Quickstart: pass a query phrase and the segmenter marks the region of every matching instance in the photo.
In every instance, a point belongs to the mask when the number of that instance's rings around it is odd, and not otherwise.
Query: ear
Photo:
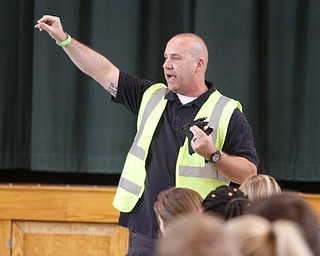
[[[203,70],[203,69],[205,65],[205,63],[204,59],[200,58],[197,62],[196,69],[196,73],[197,73]]]

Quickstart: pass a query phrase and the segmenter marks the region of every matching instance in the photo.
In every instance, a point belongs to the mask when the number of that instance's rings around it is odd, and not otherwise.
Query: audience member
[[[191,212],[199,212],[201,205],[203,199],[199,193],[191,189],[187,188],[172,187],[159,193],[157,200],[154,205],[154,209],[160,228],[160,232],[164,235],[167,228],[173,221],[178,215],[185,214]]]
[[[258,174],[250,176],[243,181],[239,187],[240,190],[247,196],[250,201],[255,200],[255,199],[263,197],[281,193],[281,188],[277,181],[271,176],[263,174]]]
[[[236,188],[231,186],[221,186],[216,189],[211,191],[203,201],[202,204],[202,212],[207,213],[212,213],[221,217],[226,220],[234,217],[242,215],[244,211],[247,207],[249,203],[248,199],[243,193],[243,192]]]
[[[241,256],[239,250],[235,245],[234,241],[227,236],[224,229],[224,221],[220,218],[209,215],[202,215],[193,213],[181,216],[181,218],[176,219],[174,223],[167,229],[166,235],[158,240],[156,252],[156,256],[233,256]]]
[[[319,228],[316,216],[311,208],[304,199],[298,196],[291,194],[285,193],[280,194],[258,199],[251,203],[246,212],[247,213],[261,216],[272,222],[281,219],[285,219],[290,220],[298,224],[304,237],[315,255],[320,255],[319,240]]]
[[[254,215],[245,215],[240,217],[232,219],[226,222],[224,227],[226,231],[228,238],[236,243],[237,247],[241,250],[243,256],[312,256],[313,254],[307,243],[303,237],[298,226],[295,222],[288,220],[278,220],[271,222],[262,217]]]

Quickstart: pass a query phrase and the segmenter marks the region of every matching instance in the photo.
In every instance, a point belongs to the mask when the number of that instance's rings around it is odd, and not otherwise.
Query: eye
[[[174,55],[173,57],[172,55],[172,59],[175,61],[178,61],[182,59],[182,57],[178,55]]]

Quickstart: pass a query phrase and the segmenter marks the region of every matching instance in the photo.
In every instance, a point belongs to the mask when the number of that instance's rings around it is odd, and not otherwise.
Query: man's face
[[[164,55],[165,60],[163,65],[164,73],[167,82],[168,88],[174,92],[184,95],[188,96],[190,87],[194,81],[195,72],[197,65],[197,61],[191,53],[192,49],[187,38],[172,38],[168,43],[165,50]]]

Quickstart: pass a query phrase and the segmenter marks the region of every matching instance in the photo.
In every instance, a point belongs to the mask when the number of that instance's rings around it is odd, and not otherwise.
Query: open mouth
[[[168,74],[166,76],[168,80],[174,79],[176,76]]]

